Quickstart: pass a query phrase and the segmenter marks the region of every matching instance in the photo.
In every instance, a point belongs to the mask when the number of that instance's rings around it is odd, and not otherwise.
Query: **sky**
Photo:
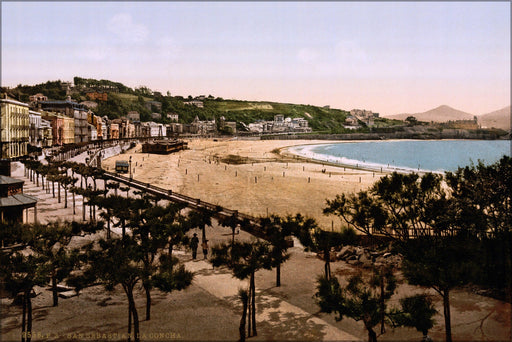
[[[423,112],[441,105],[447,105],[472,114],[484,114],[510,105],[511,89],[511,21],[510,2],[198,2],[17,2],[1,1],[1,86],[32,85],[50,80],[72,81],[74,76],[116,81],[133,88],[144,85],[155,91],[184,96],[210,95],[230,99],[308,104],[350,110],[355,108],[371,110],[382,115]]]

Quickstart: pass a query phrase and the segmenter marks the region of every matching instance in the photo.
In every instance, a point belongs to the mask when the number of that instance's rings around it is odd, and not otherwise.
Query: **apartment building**
[[[27,146],[29,139],[29,105],[9,98],[3,94],[0,100],[1,106],[0,126],[1,128],[1,140],[0,159],[5,158],[11,159],[21,157],[27,155]]]

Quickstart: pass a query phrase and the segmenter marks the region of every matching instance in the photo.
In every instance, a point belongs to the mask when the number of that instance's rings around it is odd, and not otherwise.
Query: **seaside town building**
[[[140,116],[139,112],[135,111],[129,111],[126,116],[127,118],[128,119],[134,121],[140,121]]]
[[[64,142],[64,116],[58,114],[53,112],[46,112],[42,111],[42,118],[50,123],[52,130],[52,145],[57,145],[61,146]],[[73,142],[74,140],[74,132],[73,134]],[[73,124],[74,126],[74,121]]]
[[[75,130],[75,125],[76,121],[74,118],[66,117],[68,116],[63,116],[63,134],[62,138],[63,140],[63,144],[71,144],[75,142],[76,137]]]
[[[98,134],[95,126],[90,124],[88,124],[88,131],[89,141],[97,141],[98,139]]]
[[[274,116],[274,121],[269,121],[259,120],[253,123],[251,123],[247,126],[249,131],[257,133],[274,133],[297,132],[301,132],[306,133],[312,131],[307,120],[299,117],[295,118],[284,117],[284,115],[279,114]]]
[[[125,118],[116,118],[118,119],[113,119],[111,122],[111,131],[113,125],[117,125],[113,127],[117,130],[117,137],[112,136],[111,139],[115,139],[126,138],[127,136],[127,119]]]
[[[232,134],[235,134],[237,131],[236,122],[232,122],[226,121],[224,116],[221,116],[220,119],[220,129],[226,132],[228,132]]]
[[[167,135],[166,126],[162,124],[160,124],[153,122],[143,122],[142,125],[143,136],[148,137],[166,137]]]
[[[34,222],[37,222],[37,207],[36,209],[37,199],[34,197],[23,194],[23,187],[24,181],[13,178],[7,175],[0,175],[0,222],[15,223],[23,223],[23,212],[25,209],[27,220],[25,223],[28,223],[28,208],[34,208]],[[8,167],[10,168],[10,163]]]
[[[350,111],[350,115],[368,126],[373,126],[374,124],[374,118],[379,117],[379,113],[373,113],[372,111],[357,109],[353,109]],[[352,126],[354,125],[350,125],[348,126]]]
[[[51,124],[48,120],[41,119],[41,124],[40,128],[41,134],[41,147],[51,147],[53,138],[52,135],[52,129]]]
[[[179,134],[184,132],[184,125],[179,123],[173,123],[166,125],[167,129],[167,136],[170,137],[174,134]]]
[[[27,155],[27,145],[29,141],[29,108],[28,104],[10,99],[5,95],[2,95],[1,101],[1,114],[0,118],[1,134],[1,142],[0,159],[5,158],[9,159],[18,158]]]
[[[204,135],[214,133],[217,131],[217,127],[215,119],[212,120],[202,121],[199,120],[197,114],[196,116],[190,127],[184,126],[190,129],[190,131],[185,130],[185,132]]]
[[[119,139],[119,124],[113,123],[111,123],[110,126],[110,135],[109,139]]]
[[[359,122],[357,118],[354,116],[351,115],[347,116],[345,120],[345,124],[342,126],[347,129],[354,130],[360,128]]]
[[[74,119],[74,142],[79,143],[88,142],[87,112],[88,112],[84,105],[71,101],[69,96],[68,99],[64,101],[61,100],[45,101],[38,102],[38,107],[43,110],[49,111],[53,111]]]
[[[37,93],[37,94],[29,96],[29,100],[30,102],[34,102],[47,101],[48,99],[48,97],[43,94],[39,93]]]
[[[42,133],[41,126],[42,122],[41,113],[30,110],[29,111],[29,141],[28,143],[32,146],[41,147],[42,145]]]

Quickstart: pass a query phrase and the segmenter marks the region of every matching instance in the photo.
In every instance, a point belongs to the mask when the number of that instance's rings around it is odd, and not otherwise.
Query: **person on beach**
[[[190,247],[192,250],[192,258],[195,259],[196,259],[197,255],[197,251],[199,243],[199,240],[196,233],[194,233],[192,238],[190,242]]]
[[[204,259],[207,259],[208,249],[208,240],[204,240],[202,243],[202,248],[204,256]]]

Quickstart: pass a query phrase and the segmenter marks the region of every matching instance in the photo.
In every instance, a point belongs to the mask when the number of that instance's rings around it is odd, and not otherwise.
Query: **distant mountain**
[[[400,120],[404,120],[408,117],[411,116],[415,117],[418,121],[431,122],[431,121],[438,122],[444,122],[458,120],[472,120],[474,117],[474,115],[455,109],[446,105],[443,105],[425,112],[421,113],[410,114],[406,113],[386,116],[387,118]]]
[[[493,128],[491,127],[507,130],[511,130],[511,105],[501,109],[490,113],[484,114],[478,116],[478,121],[482,127]]]

